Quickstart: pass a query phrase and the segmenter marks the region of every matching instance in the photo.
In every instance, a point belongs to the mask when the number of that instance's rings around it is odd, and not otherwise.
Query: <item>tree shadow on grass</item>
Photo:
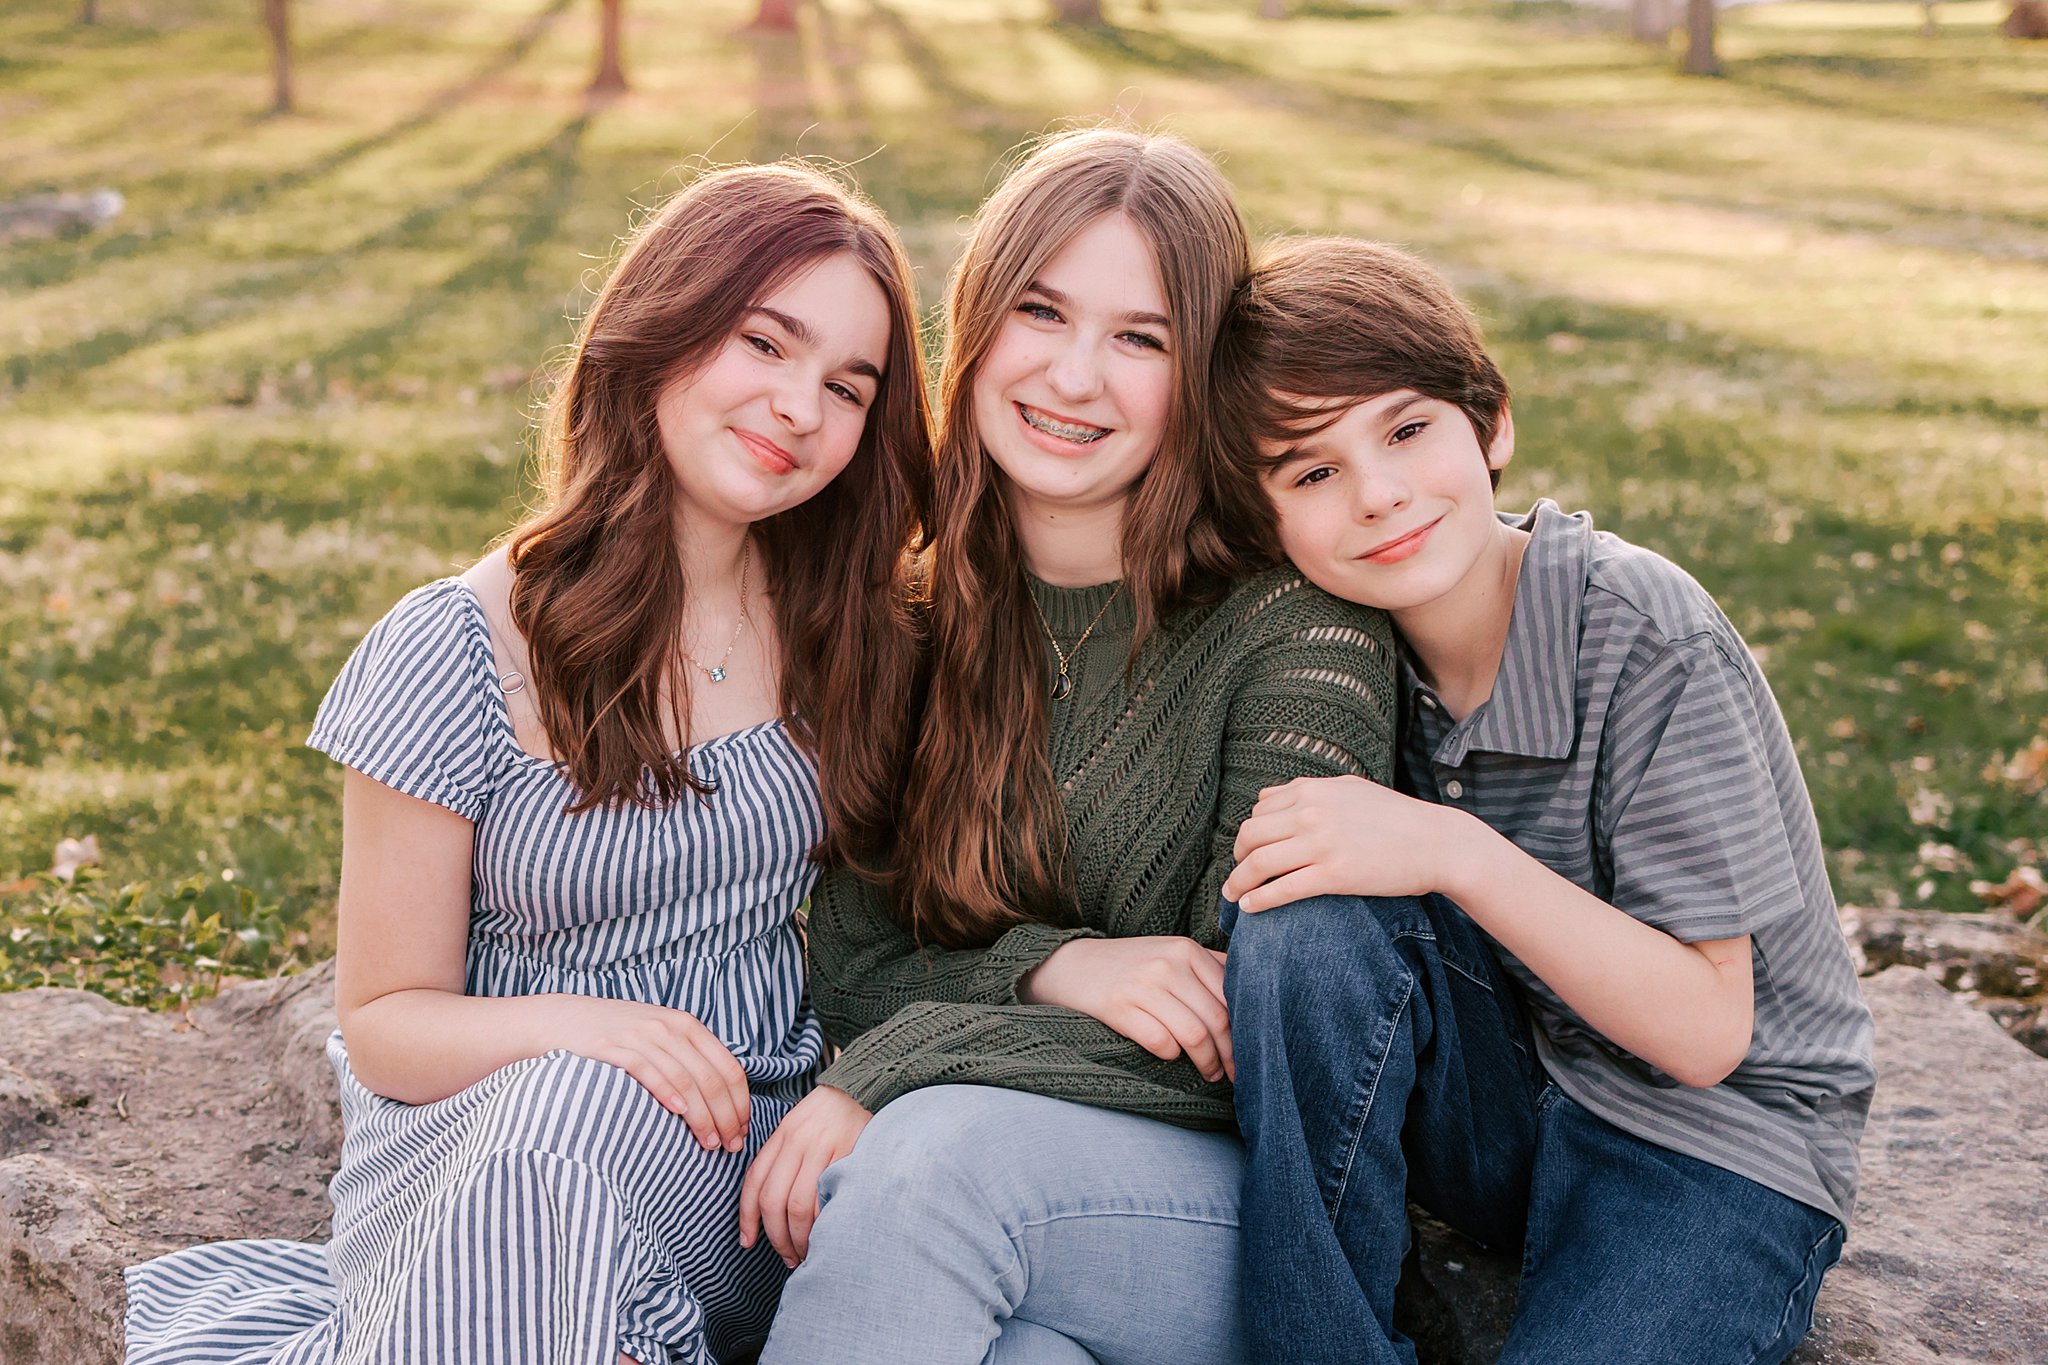
[[[0,271],[0,284],[34,289],[63,283],[106,262],[128,259],[168,243],[193,226],[256,209],[274,197],[329,175],[370,154],[424,130],[465,104],[520,63],[572,4],[574,0],[547,0],[506,43],[457,83],[440,90],[399,121],[352,140],[302,164],[243,184],[207,204],[191,207],[165,221],[78,244],[43,245],[22,251]]]
[[[578,119],[559,132],[537,158],[528,159],[521,172],[538,172],[539,182],[533,194],[521,197],[528,210],[515,221],[512,239],[505,247],[480,252],[436,285],[416,291],[384,322],[352,333],[308,359],[316,385],[337,368],[347,367],[359,373],[385,371],[388,357],[423,325],[440,319],[466,299],[494,289],[523,294],[528,290],[529,268],[541,249],[556,239],[574,202],[581,171],[580,143],[588,123]]]
[[[1298,79],[1280,80],[1265,69],[1157,29],[1054,25],[1054,31],[1081,51],[1223,84],[1246,101],[1324,120],[1356,120],[1385,134],[1470,157],[1484,164],[1558,180],[1585,181],[1584,169],[1531,153],[1493,137],[1451,125],[1442,118],[1443,105],[1365,95]],[[2001,240],[1984,229],[2013,229],[2037,233],[2048,232],[2048,216],[1976,211],[1961,225],[1952,206],[1916,203],[1897,196],[1873,196],[1896,221],[1847,222],[1823,200],[1768,203],[1695,189],[1657,191],[1659,200],[1742,217],[1824,230],[1885,234],[1905,223],[1917,228],[1916,242],[1942,249],[1967,251],[1993,259],[2039,260],[2048,249]],[[1756,88],[1798,100],[1796,85],[1749,80]],[[1889,116],[1867,104],[1843,101],[1840,108]],[[1617,166],[1628,164],[1617,156],[1605,164]]]
[[[444,219],[535,169],[572,164],[590,118],[586,112],[569,121],[546,142],[498,163],[481,177],[450,188],[345,250],[327,252],[266,270],[260,268],[223,287],[223,294],[204,300],[185,300],[152,318],[131,325],[109,327],[67,344],[7,357],[8,378],[16,392],[38,383],[65,380],[113,363],[142,348],[203,333],[269,307],[301,291],[335,281],[367,253],[417,244],[431,237]]]

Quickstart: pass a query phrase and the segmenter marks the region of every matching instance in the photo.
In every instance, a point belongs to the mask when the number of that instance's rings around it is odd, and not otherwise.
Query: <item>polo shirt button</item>
[[[1444,787],[1445,794],[1452,800],[1463,798],[1464,790],[1462,783],[1454,779],[1447,782]]]
[[[1426,709],[1434,710],[1436,707],[1436,701],[1428,694],[1421,694],[1419,697],[1419,704]]]

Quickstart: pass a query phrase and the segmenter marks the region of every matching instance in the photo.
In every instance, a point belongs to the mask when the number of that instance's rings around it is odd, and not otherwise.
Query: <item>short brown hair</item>
[[[1218,407],[1231,428],[1228,446],[1242,476],[1255,480],[1263,467],[1259,443],[1298,440],[1330,426],[1349,403],[1404,389],[1455,405],[1469,419],[1483,451],[1490,448],[1509,402],[1509,386],[1484,348],[1477,319],[1436,271],[1412,254],[1388,245],[1340,237],[1283,240],[1267,247],[1235,296],[1218,350]]]

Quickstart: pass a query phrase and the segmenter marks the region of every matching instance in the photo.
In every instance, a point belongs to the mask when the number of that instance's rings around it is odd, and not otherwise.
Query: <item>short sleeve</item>
[[[1674,644],[1616,697],[1605,735],[1602,813],[1614,905],[1679,939],[1690,942],[1748,936],[1805,904],[1766,738],[1782,721],[1762,682],[1753,682],[1709,636]]]
[[[307,746],[402,793],[439,805],[474,822],[482,812],[501,754],[488,708],[493,699],[483,690],[491,681],[489,642],[475,604],[458,580],[446,579],[413,590],[373,627],[352,654],[319,707]]]

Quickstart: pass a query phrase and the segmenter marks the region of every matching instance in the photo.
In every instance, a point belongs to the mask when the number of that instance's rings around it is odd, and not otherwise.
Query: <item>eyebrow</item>
[[[1374,419],[1382,423],[1393,420],[1415,404],[1431,401],[1427,395],[1411,391],[1409,396],[1385,408]]]
[[[1065,294],[1034,279],[1025,288],[1024,292],[1039,294],[1052,303],[1063,308],[1071,307],[1071,299]],[[1132,311],[1122,315],[1121,321],[1152,325],[1171,330],[1172,320],[1163,315],[1147,311]]]
[[[821,346],[821,339],[815,329],[803,320],[780,310],[756,303],[747,310],[749,314],[757,314],[768,318],[803,345],[813,348]],[[873,362],[859,357],[844,367],[851,373],[867,377],[879,383],[883,378],[883,371]]]

